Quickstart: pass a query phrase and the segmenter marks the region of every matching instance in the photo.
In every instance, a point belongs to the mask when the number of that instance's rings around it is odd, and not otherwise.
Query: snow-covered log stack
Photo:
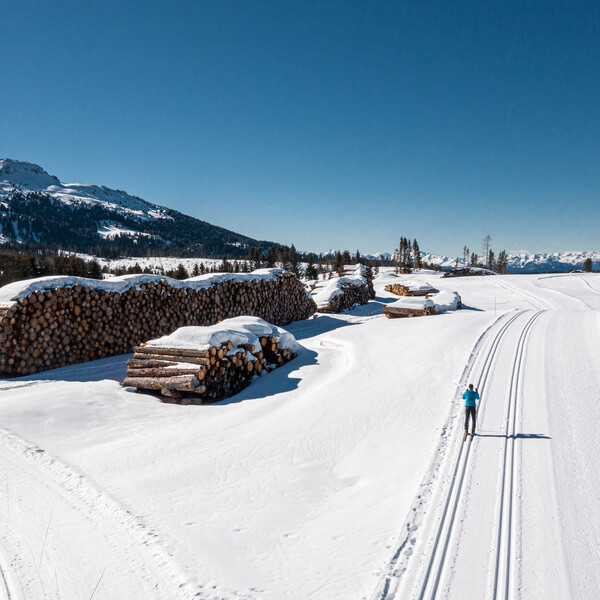
[[[442,291],[427,298],[411,296],[403,297],[392,303],[382,306],[382,312],[389,318],[421,316],[425,316],[452,311],[462,308],[462,302],[459,294],[452,291]]]
[[[225,319],[241,315],[257,316],[277,325],[284,325],[296,320],[308,318],[317,308],[295,276],[280,269],[262,269],[249,274],[210,274],[182,281],[153,275],[130,275],[101,281],[74,277],[48,277],[14,283],[0,288],[0,377],[24,375],[58,367],[130,352],[146,340],[170,333],[179,327],[190,325],[211,325]]]
[[[372,273],[370,269],[360,264],[345,267],[343,276],[334,277],[328,280],[320,281],[311,292],[319,312],[338,313],[348,309],[357,304],[365,304],[371,299],[375,298]]]
[[[390,284],[385,286],[385,290],[400,296],[426,296],[437,292],[437,290],[427,283],[416,282],[412,281],[406,281]]]
[[[237,317],[206,327],[183,327],[171,334],[136,347],[134,357],[128,360],[128,370],[123,385],[134,387],[141,391],[152,391],[162,394],[166,401],[199,404],[213,402],[233,395],[245,388],[254,377],[263,375],[295,358],[298,346],[293,336],[284,330],[256,317]]]
[[[434,302],[430,299],[422,297],[403,297],[393,303],[382,306],[382,312],[389,318],[405,317],[424,316],[435,314],[436,311]]]

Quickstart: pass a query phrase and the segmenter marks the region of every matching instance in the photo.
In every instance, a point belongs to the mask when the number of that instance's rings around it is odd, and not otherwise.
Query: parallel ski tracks
[[[507,439],[504,450],[502,478],[502,495],[496,536],[498,553],[496,557],[493,599],[508,598],[510,570],[512,534],[512,520],[514,487],[515,444],[517,401],[521,383],[523,358],[526,339],[533,324],[543,311],[536,311],[529,319],[521,331],[512,368],[510,390],[506,413],[506,433]],[[407,591],[410,596],[419,600],[432,600],[437,597],[445,570],[447,556],[462,495],[472,443],[472,439],[461,443],[452,470],[452,474],[446,498],[424,574],[419,579],[419,587],[411,593]],[[507,331],[516,320],[529,311],[521,310],[512,315],[502,326],[495,335],[483,360],[478,387],[483,395],[501,342]],[[387,573],[372,600],[391,600],[395,598],[400,583],[397,579],[393,582],[393,574],[403,546],[396,551]],[[498,595],[505,589],[505,596]]]
[[[511,577],[514,554],[512,550],[513,534],[513,502],[515,494],[515,456],[516,452],[517,410],[518,400],[523,378],[522,372],[524,349],[532,326],[542,313],[541,311],[535,313],[527,323],[520,335],[511,373],[511,379],[505,421],[505,436],[506,440],[503,452],[503,459],[501,493],[496,539],[496,555],[492,596],[493,600],[503,599],[508,600],[514,583]]]

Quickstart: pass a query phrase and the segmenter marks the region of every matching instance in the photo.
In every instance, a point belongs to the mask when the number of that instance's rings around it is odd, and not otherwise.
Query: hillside
[[[273,242],[253,239],[162,206],[153,204],[123,191],[95,185],[63,183],[56,177],[48,174],[43,168],[35,164],[8,159],[0,159],[0,243],[22,247],[53,247],[103,256],[138,255],[222,256],[225,252],[230,256],[245,256],[250,246],[269,247]]]

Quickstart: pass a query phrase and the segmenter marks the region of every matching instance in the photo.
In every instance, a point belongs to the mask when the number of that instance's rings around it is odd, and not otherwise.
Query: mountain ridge
[[[53,247],[72,251],[109,256],[128,254],[144,255],[148,252],[165,252],[189,255],[221,256],[225,253],[232,257],[245,256],[251,246],[269,247],[276,242],[255,239],[209,223],[167,207],[151,203],[121,190],[90,184],[64,183],[37,164],[11,159],[0,159],[0,244],[13,244],[22,246]]]

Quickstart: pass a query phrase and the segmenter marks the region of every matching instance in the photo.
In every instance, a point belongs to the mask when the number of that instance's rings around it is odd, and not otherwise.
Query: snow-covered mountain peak
[[[0,159],[0,188],[8,189],[17,188],[25,188],[31,191],[38,191],[43,190],[51,186],[60,185],[60,181],[54,176],[49,175],[43,168],[38,165],[32,163],[10,159]]]
[[[4,197],[15,190],[21,192],[42,192],[49,195],[55,200],[68,204],[83,205],[98,205],[105,209],[127,216],[143,220],[161,218],[170,218],[163,207],[152,204],[138,197],[130,195],[123,191],[96,185],[72,183],[63,183],[56,177],[48,174],[43,168],[36,164],[10,159],[0,159],[0,198]]]

